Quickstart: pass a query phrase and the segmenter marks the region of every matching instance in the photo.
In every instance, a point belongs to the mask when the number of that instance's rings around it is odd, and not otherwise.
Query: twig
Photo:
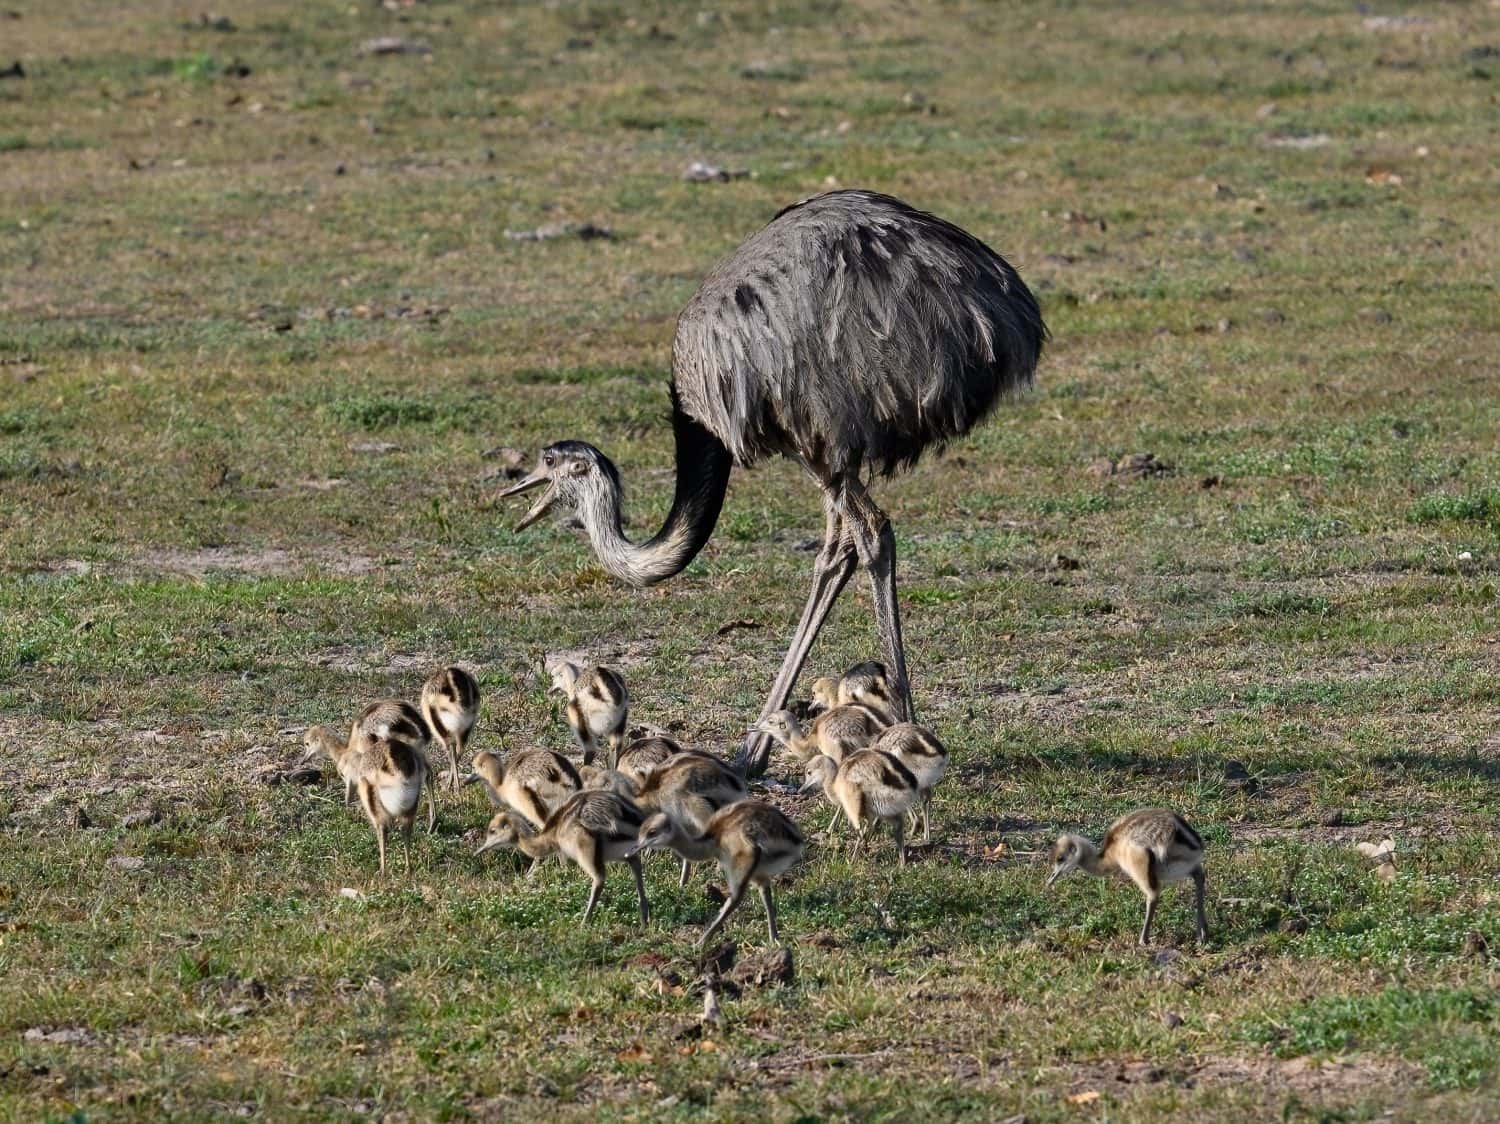
[[[888,1048],[875,1051],[859,1053],[851,1052],[831,1053],[784,1059],[770,1059],[753,1063],[752,1068],[759,1070],[789,1068],[826,1062],[860,1060],[888,1055],[892,1051]]]

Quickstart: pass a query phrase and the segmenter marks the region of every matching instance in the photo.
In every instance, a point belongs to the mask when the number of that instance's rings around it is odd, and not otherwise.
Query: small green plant
[[[1410,508],[1409,519],[1416,523],[1431,523],[1448,521],[1489,523],[1500,527],[1500,488],[1458,495],[1445,493],[1432,494],[1421,498]]]

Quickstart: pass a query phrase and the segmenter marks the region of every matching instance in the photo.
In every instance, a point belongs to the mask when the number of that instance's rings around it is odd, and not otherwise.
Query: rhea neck
[[[672,835],[668,845],[683,859],[693,862],[704,861],[714,857],[717,853],[714,837],[707,835],[694,835],[674,821]]]
[[[673,505],[660,530],[643,544],[632,543],[622,529],[622,494],[616,473],[599,473],[597,486],[586,490],[578,500],[577,513],[605,570],[619,580],[636,587],[654,584],[681,572],[705,545],[717,522],[727,485],[732,459],[721,441],[679,408],[674,387],[673,400],[676,476]]]
[[[1109,873],[1113,865],[1102,858],[1096,846],[1089,840],[1078,838],[1076,842],[1079,856],[1078,863],[1079,868],[1091,874],[1098,876],[1103,876]]]

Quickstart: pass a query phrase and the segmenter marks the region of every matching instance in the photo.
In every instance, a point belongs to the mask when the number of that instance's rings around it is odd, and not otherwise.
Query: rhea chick
[[[683,752],[683,747],[673,738],[663,735],[634,739],[617,754],[614,767],[616,772],[626,779],[633,791],[637,791],[645,777],[672,758]]]
[[[548,660],[546,669],[552,680],[552,687],[566,698],[565,717],[583,751],[583,763],[592,764],[600,746],[606,746],[611,764],[623,743],[628,715],[628,694],[623,679],[617,671],[606,667],[581,665],[561,658]]]
[[[806,841],[797,826],[775,807],[757,800],[744,800],[722,808],[711,817],[701,831],[692,830],[665,813],[656,813],[640,829],[637,850],[673,849],[686,861],[717,860],[728,883],[729,894],[722,908],[697,942],[700,948],[740,904],[752,883],[758,888],[766,910],[770,941],[779,944],[775,906],[771,886],[774,879],[802,860]]]
[[[527,820],[533,829],[540,829],[552,812],[584,787],[579,771],[566,756],[550,749],[532,749],[513,752],[504,760],[487,750],[475,755],[472,765],[473,772],[468,783],[478,782],[483,784],[492,804],[497,807],[512,809]]]
[[[726,806],[748,798],[748,788],[743,777],[720,759],[708,753],[690,751],[677,754],[649,773],[637,787],[635,799],[644,811],[666,813],[690,831],[701,832],[715,813]],[[691,860],[683,859],[679,885],[686,885],[691,871]]]
[[[311,727],[304,733],[305,761],[312,761],[325,756],[332,761],[345,786],[344,801],[346,806],[354,801],[359,780],[367,765],[362,753],[372,744],[391,735],[415,747],[424,757],[429,734],[424,721],[411,704],[398,700],[380,700],[367,707],[350,727],[348,734],[341,738],[332,726],[320,725]],[[430,769],[427,776],[429,795],[428,829],[435,827],[436,806]]]
[[[877,822],[889,823],[894,836],[900,866],[906,865],[905,819],[921,798],[918,782],[910,770],[892,754],[874,749],[861,749],[850,754],[837,763],[826,755],[815,755],[807,765],[804,792],[821,789],[830,802],[840,809],[858,834],[853,853],[857,855]]]
[[[432,736],[442,744],[449,758],[449,788],[456,793],[460,784],[459,767],[478,714],[480,697],[477,681],[469,672],[459,666],[450,666],[433,673],[424,684],[420,698],[421,711],[431,730]]]
[[[861,706],[839,705],[820,713],[805,730],[791,710],[779,710],[764,718],[753,727],[753,731],[767,733],[788,751],[803,766],[816,755],[823,754],[837,762],[850,752],[868,745],[888,724],[871,710]]]
[[[649,907],[645,893],[637,843],[645,815],[633,802],[615,793],[598,791],[579,792],[552,813],[540,830],[533,830],[530,824],[515,812],[503,811],[492,819],[484,842],[475,853],[515,848],[537,862],[556,852],[573,861],[591,879],[592,887],[582,921],[588,923],[602,893],[607,862],[624,862],[631,868],[637,890],[641,925],[649,922]]]
[[[877,661],[867,661],[854,665],[839,677],[819,677],[812,685],[813,701],[824,710],[843,705],[858,705],[869,709],[887,723],[894,721],[896,707],[885,666]]]
[[[429,788],[429,831],[435,820],[435,804],[430,791],[431,775],[425,752],[429,739],[428,728],[419,711],[407,701],[381,700],[366,707],[354,724],[345,753],[354,774],[357,796],[377,838],[380,874],[386,873],[386,830],[395,825],[402,833],[406,872],[410,871],[411,836],[424,786]]]
[[[1168,883],[1191,879],[1194,883],[1198,941],[1208,940],[1204,902],[1206,878],[1202,862],[1204,847],[1201,837],[1179,814],[1165,809],[1149,809],[1130,812],[1111,825],[1099,847],[1079,835],[1066,834],[1059,837],[1051,852],[1052,871],[1045,885],[1050,886],[1073,869],[1080,869],[1097,876],[1106,876],[1118,871],[1130,878],[1146,897],[1146,912],[1138,943],[1147,945],[1162,886]]]
[[[916,780],[920,795],[920,808],[924,843],[930,842],[930,806],[933,789],[946,773],[949,753],[931,730],[917,724],[903,722],[889,727],[876,738],[870,748],[890,753],[908,769]]]

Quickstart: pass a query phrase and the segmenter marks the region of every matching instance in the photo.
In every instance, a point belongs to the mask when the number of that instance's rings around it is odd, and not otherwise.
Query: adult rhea
[[[926,449],[963,435],[985,418],[1005,393],[1030,384],[1047,333],[1036,300],[1009,263],[965,230],[889,196],[855,189],[826,193],[788,207],[711,271],[680,316],[673,345],[672,416],[677,451],[674,504],[661,529],[645,543],[631,543],[621,531],[621,481],[615,465],[597,448],[574,440],[545,447],[534,471],[502,495],[548,486],[516,529],[530,525],[558,504],[576,511],[605,570],[630,585],[646,586],[680,573],[703,547],[717,522],[732,462],[747,466],[775,453],[797,459],[818,484],[824,495],[826,533],[815,562],[812,591],[761,716],[783,708],[813,641],[858,561],[871,573],[876,622],[901,719],[914,720],[896,597],[894,536],[887,517],[866,491],[871,479],[913,465]],[[744,762],[752,775],[765,771],[770,740],[758,732],[746,742]]]

